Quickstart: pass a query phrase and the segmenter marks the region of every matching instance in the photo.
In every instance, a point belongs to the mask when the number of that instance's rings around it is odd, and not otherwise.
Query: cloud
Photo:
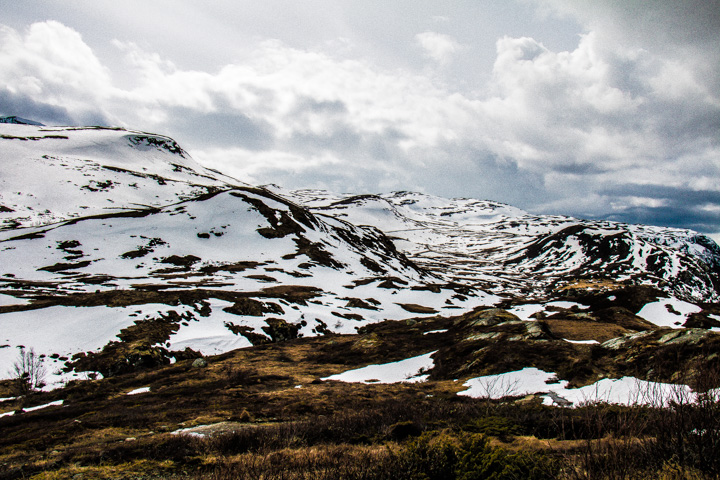
[[[449,62],[455,53],[456,53],[463,47],[454,38],[448,35],[429,31],[415,35],[416,42],[424,49],[426,55],[435,61],[442,64]]]
[[[70,115],[67,109],[63,107],[35,101],[31,96],[13,92],[6,88],[0,88],[0,116],[23,116],[45,124],[54,125],[73,125],[75,121]]]
[[[23,34],[0,24],[0,84],[5,86],[0,91],[0,109],[11,115],[20,115],[50,124],[78,124],[105,125],[112,123],[102,107],[103,99],[112,88],[109,73],[76,31],[54,21],[31,24]]]
[[[718,231],[720,160],[720,104],[716,80],[701,63],[673,54],[670,45],[660,53],[642,43],[607,41],[611,27],[601,22],[580,36],[574,49],[555,51],[532,37],[500,37],[490,83],[468,91],[441,82],[422,71],[383,68],[369,59],[309,48],[295,48],[276,40],[260,40],[245,46],[234,61],[212,71],[192,70],[130,42],[113,43],[123,57],[125,78],[119,83],[77,32],[55,21],[32,25],[22,33],[6,27],[0,28],[0,88],[0,109],[21,107],[56,121],[95,119],[174,136],[201,162],[252,183],[276,183],[289,188],[327,188],[335,191],[366,192],[409,189],[449,196],[478,197],[508,202],[532,211],[690,226],[706,231]],[[463,52],[452,37],[430,31],[414,37],[429,57],[440,64]],[[31,119],[33,113],[11,112]]]
[[[0,81],[13,95],[40,98],[46,103],[56,105],[69,110],[85,110],[88,103],[105,95],[111,86],[109,73],[76,31],[54,21],[31,24],[23,34],[7,27],[0,26]]]

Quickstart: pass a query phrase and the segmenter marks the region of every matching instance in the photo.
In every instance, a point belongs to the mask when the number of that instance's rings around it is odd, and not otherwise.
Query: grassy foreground
[[[64,400],[63,404],[0,418],[0,478],[75,479],[85,478],[332,479],[481,479],[548,478],[587,479],[645,478],[685,479],[718,478],[720,463],[716,453],[720,447],[720,403],[711,396],[696,404],[682,402],[666,408],[622,407],[599,404],[572,409],[542,406],[537,399],[512,399],[500,402],[458,396],[462,381],[440,380],[416,384],[368,385],[323,381],[318,378],[349,368],[332,355],[320,356],[326,342],[336,342],[333,350],[347,348],[357,338],[340,336],[296,340],[240,350],[208,359],[207,367],[192,367],[192,358],[172,365],[100,380],[79,382],[49,393],[33,393],[2,405],[4,411]],[[128,395],[133,390],[149,386],[148,392]]]
[[[0,382],[0,432],[0,479],[390,479],[711,479],[720,477],[720,403],[715,394],[681,399],[666,407],[624,407],[602,404],[565,408],[542,405],[540,398],[473,399],[457,395],[465,379],[498,369],[511,370],[525,365],[508,363],[516,360],[542,367],[578,384],[622,367],[624,374],[652,366],[656,372],[692,372],[698,391],[720,386],[716,340],[713,336],[698,344],[656,345],[648,340],[623,350],[622,356],[611,357],[592,346],[570,344],[552,337],[553,324],[547,323],[550,333],[530,331],[524,341],[490,341],[487,336],[520,336],[527,328],[522,322],[495,323],[494,318],[507,313],[488,308],[452,319],[437,317],[416,322],[386,322],[362,329],[358,335],[329,335],[267,343],[204,359],[207,363],[199,366],[192,352],[173,364],[144,367],[102,379],[74,382],[53,392],[27,392],[14,398],[14,382]],[[321,379],[360,366],[399,360],[437,350],[429,382],[406,384],[350,384]],[[105,365],[109,360],[110,350],[81,360]]]

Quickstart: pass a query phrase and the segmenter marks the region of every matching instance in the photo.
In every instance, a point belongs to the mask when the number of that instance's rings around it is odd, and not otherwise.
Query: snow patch
[[[125,395],[135,395],[150,392],[150,387],[143,387],[132,390]]]
[[[321,380],[335,380],[350,383],[380,384],[397,383],[411,383],[422,382],[427,380],[428,375],[423,373],[434,367],[434,362],[431,357],[436,351],[399,361],[383,364],[373,365],[351,370],[324,378]]]
[[[536,320],[531,316],[537,313],[545,310],[545,306],[540,304],[526,304],[515,306],[507,311],[515,315],[524,321],[529,321]]]
[[[440,333],[444,333],[448,331],[447,329],[438,329],[440,330],[435,330],[423,332],[423,335],[426,335]]]
[[[60,406],[64,404],[64,400],[58,400],[40,406],[30,407],[22,409],[23,412],[30,412],[46,408],[53,406]],[[5,412],[7,413],[0,414],[0,418],[7,416],[15,415],[15,411]]]
[[[14,296],[4,294],[0,294],[0,306],[21,305],[28,304],[29,302],[27,299],[14,297]]]
[[[510,396],[521,396],[531,394],[539,394],[543,396],[543,402],[549,405],[553,404],[578,406],[583,404],[603,402],[626,405],[642,405],[663,406],[672,401],[688,401],[694,398],[692,390],[685,385],[649,382],[632,377],[625,377],[618,379],[603,379],[591,385],[578,388],[568,388],[568,381],[558,380],[556,374],[543,371],[536,368],[525,368],[521,370],[499,374],[473,378],[462,384],[469,388],[457,394],[477,398],[499,399]]]
[[[655,302],[647,304],[639,311],[637,315],[652,323],[662,327],[681,328],[691,314],[700,312],[702,309],[696,305],[683,301],[673,297],[668,298],[663,298],[659,299]]]

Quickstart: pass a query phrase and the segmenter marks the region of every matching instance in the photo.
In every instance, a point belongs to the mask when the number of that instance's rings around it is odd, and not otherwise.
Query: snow
[[[45,379],[46,385],[45,390],[59,387],[64,383],[79,376],[61,372],[65,362],[57,358],[51,358],[51,355],[58,357],[70,357],[75,353],[99,350],[110,341],[117,340],[116,336],[122,329],[134,324],[136,320],[157,316],[179,308],[160,304],[147,304],[147,305],[127,307],[108,307],[104,306],[84,307],[55,306],[42,309],[7,313],[0,315],[0,341],[10,346],[0,349],[0,378],[11,378],[13,365],[17,359],[20,345],[33,350],[37,356],[46,355],[42,362],[47,374]]]
[[[532,321],[536,319],[531,316],[537,313],[546,311],[547,307],[554,307],[566,309],[570,309],[574,307],[581,307],[583,306],[575,302],[563,301],[553,301],[545,304],[536,303],[517,305],[507,310],[509,312],[515,315],[523,321]]]
[[[570,309],[574,307],[581,307],[583,306],[575,302],[563,301],[553,301],[547,303],[545,307],[549,306],[561,308],[566,309]]]
[[[516,305],[507,311],[515,315],[524,321],[531,321],[535,319],[531,317],[536,313],[544,311],[545,306],[540,304],[526,304],[522,305]]]
[[[564,341],[575,344],[599,344],[600,342],[596,340],[577,340],[563,339]]]
[[[423,335],[427,335],[439,333],[444,333],[448,331],[447,329],[438,329],[440,330],[435,330],[423,332]]]
[[[324,378],[321,380],[333,380],[351,383],[379,384],[396,383],[411,383],[422,382],[426,380],[428,376],[424,372],[434,368],[434,363],[431,357],[436,351],[433,352],[399,361],[383,364],[373,365],[351,370]]]
[[[150,392],[150,387],[143,387],[132,390],[125,395],[135,395]]]
[[[535,368],[525,368],[521,370],[502,374],[479,377],[468,380],[463,385],[469,389],[458,393],[460,395],[476,398],[482,398],[497,399],[509,396],[518,396],[541,392],[549,391],[548,381],[553,381],[555,374],[545,372]],[[559,383],[563,387],[567,385],[566,380]]]
[[[29,302],[27,299],[14,297],[14,296],[4,294],[0,294],[0,306],[19,305],[28,304]]]
[[[462,385],[469,388],[457,394],[477,398],[498,399],[509,396],[521,396],[531,394],[539,394],[543,396],[545,405],[557,402],[553,397],[569,402],[574,406],[590,403],[604,402],[627,405],[642,405],[661,406],[666,405],[671,401],[686,401],[695,397],[690,387],[684,385],[649,382],[632,377],[625,377],[618,379],[603,379],[591,385],[578,388],[568,388],[568,381],[558,381],[556,374],[543,371],[536,368],[525,368],[521,370],[470,379]]]
[[[0,204],[15,210],[9,214],[0,212],[0,226],[8,219],[17,220],[22,226],[45,225],[81,215],[104,213],[111,209],[131,208],[140,205],[164,205],[205,192],[207,186],[246,185],[241,182],[205,169],[194,161],[186,152],[174,153],[165,148],[147,145],[144,141],[136,142],[137,137],[149,138],[161,144],[172,145],[172,140],[167,137],[119,129],[56,127],[49,128],[2,124],[0,133],[12,137],[33,137],[39,140],[32,141],[4,138],[0,139],[3,161],[0,165]],[[27,175],[27,171],[43,171],[42,175]]]
[[[64,400],[58,400],[43,405],[32,407],[24,408],[23,411],[26,412],[30,412],[39,410],[53,406],[60,406],[64,404]],[[0,414],[0,418],[7,416],[15,415],[15,411],[10,411],[12,412],[8,412]]]
[[[668,298],[662,298],[654,302],[647,304],[639,311],[637,315],[654,324],[662,327],[679,328],[686,322],[690,314],[699,312],[703,309],[695,305],[678,299],[673,297]],[[670,312],[668,305],[677,313]]]
[[[212,299],[210,305],[212,312],[210,316],[197,318],[180,327],[178,331],[171,335],[165,346],[170,350],[179,351],[189,348],[201,352],[205,355],[211,355],[223,353],[236,349],[250,346],[252,344],[243,336],[234,334],[227,328],[227,322],[242,325],[242,317],[225,312],[221,308],[233,305],[232,303],[220,300]],[[250,317],[255,324],[263,322],[256,317]]]
[[[185,428],[173,431],[170,435],[185,435],[200,438],[205,438],[207,435],[203,433],[200,433],[194,430],[205,428],[210,426],[208,425],[200,425],[198,426]]]

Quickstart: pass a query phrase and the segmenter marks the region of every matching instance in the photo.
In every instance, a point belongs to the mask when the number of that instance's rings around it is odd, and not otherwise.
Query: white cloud
[[[500,37],[490,84],[470,92],[454,89],[419,71],[382,68],[372,61],[322,49],[294,48],[276,40],[261,40],[246,46],[234,61],[212,72],[189,69],[133,43],[116,41],[131,79],[117,86],[111,74],[77,32],[55,21],[32,25],[22,33],[6,27],[0,28],[0,81],[13,95],[13,106],[24,97],[40,105],[64,107],[77,119],[90,112],[121,125],[173,135],[200,160],[247,181],[297,187],[326,187],[340,191],[381,191],[391,189],[418,189],[449,196],[474,196],[511,202],[528,209],[600,216],[635,209],[677,208],[679,213],[693,207],[679,197],[692,191],[703,204],[718,205],[720,201],[702,192],[720,192],[720,138],[717,133],[720,108],[713,82],[680,58],[661,56],[638,45],[608,47],[605,31],[583,33],[574,49],[556,52],[531,37]],[[443,65],[462,49],[451,36],[426,31],[415,38],[429,57]],[[720,216],[718,211],[693,209],[698,226]]]
[[[23,34],[7,27],[0,26],[0,83],[6,85],[12,92],[32,96],[37,98],[41,97],[50,102],[69,108],[82,107],[87,100],[101,98],[108,94],[111,84],[108,71],[83,41],[79,33],[55,21],[32,24]]]
[[[426,55],[435,61],[442,64],[447,63],[452,59],[453,55],[459,51],[462,47],[454,38],[448,35],[429,31],[415,35],[416,42],[424,49]]]

